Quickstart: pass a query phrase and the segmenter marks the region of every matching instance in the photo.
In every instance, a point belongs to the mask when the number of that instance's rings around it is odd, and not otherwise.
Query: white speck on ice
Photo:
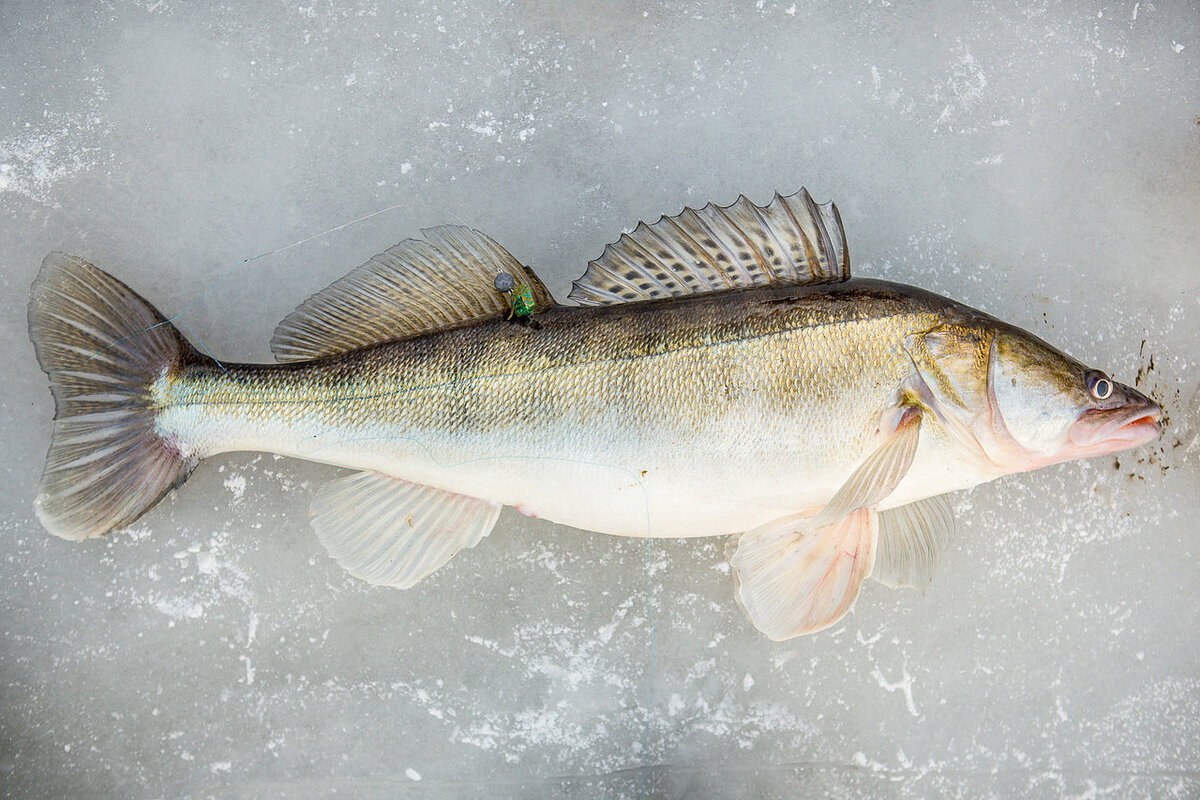
[[[1173,40],[1172,43],[1172,48],[1175,53],[1180,53],[1185,49],[1185,45],[1184,45]]]
[[[422,778],[421,774],[411,767],[406,769],[405,774],[410,780],[414,781],[420,781]]]
[[[904,694],[907,710],[914,718],[919,716],[914,703],[912,691],[912,677],[905,666],[903,670],[903,678],[895,682],[888,682],[877,666],[872,674],[876,679],[880,687],[891,693],[900,691]]]
[[[195,619],[201,617],[204,611],[203,605],[193,599],[174,597],[176,598],[161,598],[154,604],[157,610],[175,620],[186,619]]]
[[[212,574],[216,569],[216,561],[212,553],[205,551],[201,551],[196,554],[197,569],[200,573],[207,574]]]
[[[401,175],[405,175],[412,171],[413,165],[409,162],[403,162],[400,166],[400,171]]]
[[[214,774],[231,772],[232,765],[230,761],[219,761],[213,762],[209,765],[210,772]]]
[[[99,123],[100,117],[94,100],[82,115],[69,117],[56,114],[44,116],[37,125],[27,124],[21,133],[0,140],[0,194],[11,193],[50,205],[57,183],[93,168],[104,161],[98,141],[103,131]]]
[[[1056,696],[1055,701],[1055,705],[1056,713],[1060,720],[1064,721],[1068,721],[1069,718],[1062,705],[1062,696]]]
[[[744,691],[748,691],[754,686],[755,682],[753,678],[750,673],[746,673],[742,683]]]
[[[242,500],[246,486],[246,478],[240,474],[232,474],[223,481],[223,486],[233,494],[233,502],[236,504]]]

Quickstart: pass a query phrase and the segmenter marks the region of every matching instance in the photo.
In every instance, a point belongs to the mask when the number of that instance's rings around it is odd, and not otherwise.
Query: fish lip
[[[1141,446],[1157,438],[1161,432],[1162,407],[1138,393],[1131,403],[1111,408],[1091,408],[1081,413],[1070,429],[1071,442],[1076,446],[1099,454]]]

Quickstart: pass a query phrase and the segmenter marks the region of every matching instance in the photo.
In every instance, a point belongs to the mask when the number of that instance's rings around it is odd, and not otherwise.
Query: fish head
[[[1063,461],[1102,455],[1143,445],[1159,436],[1162,410],[1158,404],[1131,387],[1120,384],[1101,371],[1090,368],[1021,329],[988,318],[947,324],[908,338],[905,345],[919,373],[915,389],[919,402],[931,409],[945,431],[986,469],[997,474],[1024,471]]]
[[[1003,430],[1024,453],[1029,469],[1068,460],[1099,456],[1144,445],[1159,436],[1162,412],[1160,405],[1132,387],[1117,382],[1102,371],[1088,367],[1022,330],[1006,327],[997,332],[989,377],[991,401]]]

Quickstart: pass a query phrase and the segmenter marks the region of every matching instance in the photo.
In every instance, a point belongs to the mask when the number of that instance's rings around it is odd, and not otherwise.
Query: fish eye
[[[1086,377],[1087,385],[1089,392],[1095,399],[1102,400],[1106,399],[1111,396],[1113,389],[1113,382],[1103,374],[1098,372],[1091,372]]]

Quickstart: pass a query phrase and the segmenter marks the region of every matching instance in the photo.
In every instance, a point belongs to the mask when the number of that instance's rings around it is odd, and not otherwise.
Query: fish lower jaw
[[[1064,458],[1054,459],[1059,460],[1094,457],[1139,447],[1154,441],[1161,435],[1160,413],[1156,411],[1149,411],[1124,421],[1115,421],[1098,427],[1083,426],[1079,423],[1072,427],[1069,438],[1068,452]]]

